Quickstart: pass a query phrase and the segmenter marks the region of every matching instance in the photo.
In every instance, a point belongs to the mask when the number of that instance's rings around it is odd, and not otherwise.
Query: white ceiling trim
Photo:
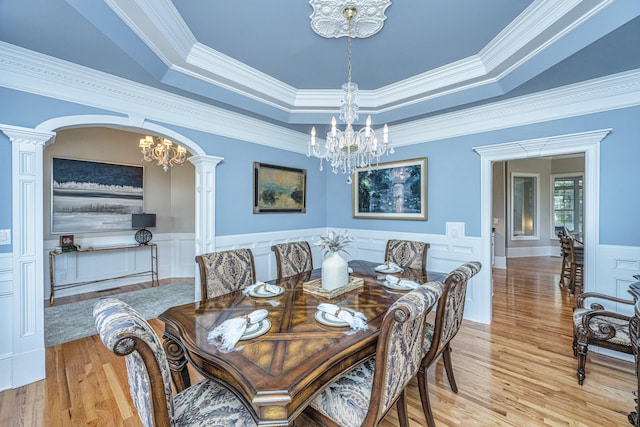
[[[145,111],[144,119],[182,126],[209,133],[305,154],[308,135],[172,94],[2,42],[0,42],[0,86],[16,90],[108,110],[125,115],[138,116],[140,111]],[[587,114],[640,105],[640,69],[500,102],[393,126],[391,130],[394,145],[403,146]]]
[[[306,137],[302,133],[215,107],[187,98],[172,94],[115,76],[5,43],[0,41],[0,86],[21,91],[111,111],[125,115],[140,116],[140,111],[144,111],[144,119],[163,122],[219,135],[296,152],[306,152]]]
[[[392,126],[389,133],[393,135],[393,145],[398,146],[410,145],[520,126],[640,105],[640,68],[631,71],[533,94],[491,104],[418,120],[409,123]]]
[[[362,107],[380,111],[386,111],[494,82],[505,77],[564,35],[563,25],[573,28],[604,8],[614,0],[565,0],[559,1],[537,0],[530,6],[476,55],[372,91],[369,99],[375,100],[376,105],[367,105],[362,97]],[[189,75],[258,101],[267,103],[289,113],[299,107],[307,109],[312,106],[321,108],[316,113],[336,102],[325,103],[331,91],[321,90],[308,90],[300,97],[295,89],[272,77],[218,52],[210,48],[205,48],[197,42],[170,0],[108,0],[108,4],[128,26],[164,60],[169,60],[171,69],[189,71]],[[564,22],[562,26],[553,25],[564,19],[574,22]],[[173,33],[166,34],[168,28],[176,28]],[[187,49],[185,45],[192,41],[192,46]]]

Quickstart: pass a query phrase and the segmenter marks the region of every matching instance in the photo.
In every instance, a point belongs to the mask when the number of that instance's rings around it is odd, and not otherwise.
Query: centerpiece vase
[[[328,291],[345,286],[349,283],[348,265],[347,261],[337,252],[331,252],[331,254],[325,258],[322,264],[322,276],[321,281],[323,289]]]

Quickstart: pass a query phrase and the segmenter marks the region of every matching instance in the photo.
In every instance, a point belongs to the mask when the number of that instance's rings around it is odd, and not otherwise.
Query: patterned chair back
[[[392,239],[387,242],[385,254],[385,262],[393,262],[403,268],[408,268],[418,270],[426,274],[427,252],[430,245],[428,243],[408,240],[396,240]]]
[[[452,340],[459,330],[461,326],[463,318],[467,285],[469,280],[479,272],[482,265],[478,262],[468,262],[451,271],[444,282],[444,289],[439,301],[435,318],[433,338],[428,354],[425,356],[425,360],[433,361],[442,351],[448,343]]]
[[[236,249],[224,251],[208,253],[196,256],[196,260],[199,266],[200,273],[201,293],[201,300],[204,300],[240,290],[256,282],[254,259],[250,249]]]
[[[302,273],[313,270],[313,263],[311,249],[309,243],[305,241],[298,242],[284,243],[273,245],[271,248],[275,254],[277,270],[277,279],[293,276]]]
[[[174,409],[173,403],[170,370],[163,347],[157,335],[145,319],[127,304],[114,298],[105,298],[97,301],[94,306],[93,314],[96,327],[104,345],[117,355],[125,357],[130,393],[143,426],[148,427],[173,425]]]
[[[394,404],[409,382],[417,374],[422,358],[423,344],[426,328],[426,317],[441,295],[444,285],[439,282],[430,282],[410,292],[399,299],[389,308],[382,322],[376,353],[375,371],[368,413],[362,425],[376,425]]]

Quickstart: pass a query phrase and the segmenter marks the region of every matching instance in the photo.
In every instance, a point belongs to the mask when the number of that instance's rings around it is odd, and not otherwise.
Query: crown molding
[[[215,134],[299,153],[306,153],[307,135],[278,126],[149,87],[8,44],[0,41],[0,86],[16,90],[102,109],[137,118],[141,110],[145,112],[144,119],[182,126]],[[640,105],[640,69],[634,70],[513,99],[392,126],[391,132],[396,146],[403,146],[547,121]]]
[[[129,116],[140,116],[140,110],[145,112],[144,119],[177,125],[227,137],[300,153],[306,152],[306,147],[300,142],[306,140],[304,134],[183,97],[152,88],[118,77],[74,64],[5,43],[0,41],[0,86],[16,90],[110,111]]]
[[[372,114],[381,113],[477,87],[498,83],[593,16],[606,9],[615,0],[568,0],[558,1],[536,0],[477,54],[447,65],[371,91],[368,96],[361,92],[361,107],[365,108]],[[334,91],[318,90],[298,90],[270,76],[218,52],[197,42],[171,0],[106,0],[110,8],[173,70],[269,105],[290,114],[295,114],[300,107],[307,112],[326,113],[327,107],[336,105],[336,101],[327,99]]]
[[[471,108],[390,127],[394,146],[403,146],[520,126],[640,105],[640,69],[626,72],[546,91],[541,92],[483,106]]]

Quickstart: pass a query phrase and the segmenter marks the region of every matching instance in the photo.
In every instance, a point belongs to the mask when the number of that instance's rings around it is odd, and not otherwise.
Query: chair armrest
[[[605,318],[611,319],[615,318],[627,322],[629,322],[632,316],[625,315],[618,313],[601,310],[593,310],[595,311],[586,312],[582,319],[582,326],[586,332],[588,337],[603,340],[611,340],[616,334],[616,330],[615,326],[606,321]],[[593,329],[591,326],[591,320],[594,318],[600,318],[598,330]]]
[[[598,299],[613,302],[625,304],[634,305],[636,300],[628,300],[620,298],[598,293],[592,292],[587,292],[579,294],[576,300],[576,307],[585,308],[584,301],[588,298]]]

